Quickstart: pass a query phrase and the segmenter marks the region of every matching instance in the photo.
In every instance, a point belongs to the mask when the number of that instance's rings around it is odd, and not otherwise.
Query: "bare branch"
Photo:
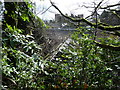
[[[98,10],[100,6],[104,0],[101,0],[96,7],[91,7],[94,8],[95,8],[93,13],[85,18],[85,19],[89,18],[89,17],[94,15],[97,11],[97,8]],[[88,6],[87,8],[89,8]],[[85,6],[85,5],[84,4],[84,6]]]
[[[50,6],[43,12],[40,14],[43,14],[50,9],[52,5]]]
[[[94,26],[96,28],[97,27],[99,29],[109,31],[114,31],[114,34],[119,36],[120,33],[116,31],[119,30],[120,30],[120,25],[116,26],[107,25],[105,24],[106,25],[102,24],[101,26],[100,22],[97,26],[95,23],[90,22],[87,20],[83,18],[79,19],[77,19],[64,15],[58,7],[53,4],[53,2],[51,2],[52,6],[58,10],[61,15],[70,20],[74,22],[85,22],[87,24],[91,26]],[[120,51],[120,46],[116,46],[110,45],[102,44],[96,41],[93,42],[97,44],[96,45],[102,48],[105,48],[113,50]],[[98,4],[100,5],[96,5],[98,6],[94,9],[98,10],[96,9],[99,7],[103,0]]]
[[[105,7],[100,7],[100,9],[106,9],[111,7],[120,6],[120,3],[112,5],[109,5]]]
[[[95,9],[96,11],[98,9],[104,0],[100,0],[102,1],[100,2],[99,3]]]
[[[116,26],[110,26],[112,25],[107,26],[99,25],[98,26],[94,23],[90,22],[87,20],[83,18],[77,19],[64,15],[59,8],[55,5],[53,4],[55,3],[51,2],[52,6],[58,10],[61,15],[70,20],[74,22],[84,22],[89,25],[92,26],[94,26],[96,28],[97,27],[99,29],[109,31],[115,31],[120,30],[120,25]]]
[[[41,13],[41,11],[36,14],[37,16],[39,13],[43,14],[50,9],[52,5],[50,6],[46,9],[46,10]]]

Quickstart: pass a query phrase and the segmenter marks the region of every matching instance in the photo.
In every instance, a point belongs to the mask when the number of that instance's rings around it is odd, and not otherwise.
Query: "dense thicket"
[[[14,89],[21,89],[38,88],[36,83],[38,82],[39,84],[39,81],[36,81],[37,74],[44,74],[43,68],[44,66],[41,51],[42,53],[42,49],[40,45],[37,41],[35,36],[36,32],[38,33],[39,37],[42,37],[41,33],[44,26],[44,25],[41,19],[40,19],[33,13],[34,7],[34,5],[30,2],[4,2],[4,8],[5,8],[3,17],[2,34],[2,56],[3,76],[2,74],[3,78],[2,84],[3,88]],[[42,38],[40,43],[44,43],[45,42]],[[37,32],[38,30],[38,25],[39,27],[39,33]]]
[[[106,35],[107,38],[102,37],[98,38],[94,33],[97,25],[88,21],[85,19],[76,20],[67,16],[63,15],[61,11],[57,8],[63,16],[71,20],[76,22],[83,21],[92,26],[91,29],[87,29],[86,26],[82,27],[77,27],[78,31],[73,34],[71,38],[71,43],[65,44],[64,48],[59,51],[54,58],[50,58],[46,56],[47,53],[43,51],[43,47],[45,40],[45,36],[44,38],[41,32],[44,27],[45,29],[45,25],[42,20],[33,13],[34,9],[34,5],[30,2],[18,2],[20,3],[12,2],[4,2],[5,9],[4,12],[2,36],[2,68],[3,66],[2,73],[3,71],[2,78],[3,76],[2,85],[2,89],[17,90],[51,90],[59,88],[60,90],[67,89],[78,89],[82,90],[91,89],[89,90],[98,89],[111,90],[115,89],[117,90],[120,86],[119,76],[120,72],[119,70],[120,68],[120,59],[119,50],[114,50],[108,47],[110,46],[114,48],[120,45],[119,39],[119,35],[112,34],[103,32],[100,34]],[[106,29],[111,28],[111,30],[117,26],[107,27],[102,24],[101,28]],[[95,42],[95,40],[99,41],[101,42]],[[117,30],[116,33],[120,33]]]

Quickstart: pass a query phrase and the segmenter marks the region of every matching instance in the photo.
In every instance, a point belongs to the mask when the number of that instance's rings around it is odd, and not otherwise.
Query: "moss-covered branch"
[[[116,26],[113,26],[100,23],[97,25],[96,24],[91,22],[86,19],[82,18],[81,19],[77,19],[64,15],[61,11],[57,6],[52,3],[54,2],[51,2],[52,6],[58,10],[61,15],[70,20],[74,22],[84,22],[89,25],[91,26],[95,26],[93,27],[103,30],[110,31],[114,31],[114,35],[120,36],[120,33],[116,30],[120,30],[120,25]],[[116,46],[103,44],[99,42],[95,41],[93,41],[97,44],[96,45],[102,48],[105,48],[113,50],[120,51],[120,46]]]
[[[109,45],[100,43],[101,42],[93,41],[97,44],[96,45],[102,48],[104,48],[116,51],[120,51],[120,46]]]
[[[100,7],[100,9],[106,9],[111,7],[120,6],[120,3],[117,4],[109,5],[105,7]]]
[[[109,25],[109,26],[100,25],[96,25],[96,24],[89,21],[83,18],[77,19],[64,15],[59,8],[55,5],[53,4],[55,3],[51,2],[52,6],[58,10],[61,15],[70,20],[74,22],[84,22],[89,25],[92,26],[94,26],[96,28],[97,27],[99,29],[109,31],[113,31],[120,30],[120,25],[114,26]]]

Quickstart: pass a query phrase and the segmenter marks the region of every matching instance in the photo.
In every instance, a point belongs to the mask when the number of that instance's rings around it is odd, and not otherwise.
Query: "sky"
[[[84,17],[86,17],[90,15],[93,10],[94,12],[94,9],[93,8],[89,8],[89,9],[82,6],[85,5],[90,7],[94,7],[96,5],[92,2],[95,2],[97,4],[102,0],[52,0],[50,1],[54,2],[55,5],[65,14],[67,13],[68,15],[72,14],[76,15],[80,14],[84,14]],[[53,20],[55,18],[55,14],[60,13],[53,7],[49,8],[51,5],[49,0],[34,0],[32,1],[36,2],[36,12],[38,16],[44,20]],[[120,0],[104,0],[104,3],[103,1],[102,6],[105,6],[109,4],[114,4],[119,2]],[[99,14],[100,13],[103,11],[99,10]]]

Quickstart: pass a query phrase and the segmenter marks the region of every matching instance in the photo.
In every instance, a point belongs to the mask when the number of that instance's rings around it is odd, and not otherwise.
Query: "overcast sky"
[[[93,2],[98,3],[102,0],[50,0],[53,2],[54,2],[56,6],[58,6],[61,11],[65,14],[67,13],[69,16],[72,12],[72,14],[76,14],[76,15],[80,14],[84,14],[84,17],[88,16],[89,14],[90,16],[91,11],[93,11],[92,7],[91,9],[89,8],[90,9],[81,6],[84,6],[82,5],[90,6],[94,7],[94,6]],[[49,0],[33,0],[37,3],[36,4],[37,13],[40,13],[37,15],[41,18],[45,20],[45,19],[49,20],[54,19],[55,14],[58,13],[60,13],[53,7],[52,7],[48,10],[46,11],[47,8],[51,6],[50,2]],[[108,4],[114,4],[119,2],[120,0],[103,0],[105,1],[101,4],[104,6]],[[47,11],[44,13],[42,12]]]

